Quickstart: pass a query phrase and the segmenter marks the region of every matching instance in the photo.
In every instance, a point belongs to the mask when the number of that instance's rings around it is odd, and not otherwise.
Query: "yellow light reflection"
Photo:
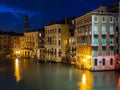
[[[17,83],[18,82],[22,79],[21,78],[20,71],[19,62],[18,58],[16,58],[15,63],[15,72],[14,72]]]
[[[92,90],[93,82],[92,78],[93,80],[91,73],[88,71],[82,71],[81,73],[83,74],[80,74],[80,79],[78,83],[79,89],[80,90]]]
[[[86,75],[84,73],[82,76],[82,84],[85,85],[86,83]]]

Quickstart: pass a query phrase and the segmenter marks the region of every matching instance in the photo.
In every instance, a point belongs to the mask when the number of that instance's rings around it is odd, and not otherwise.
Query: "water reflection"
[[[80,77],[80,79],[78,83],[79,89],[80,90],[92,90],[93,83],[92,74],[88,71],[81,71],[80,74],[81,72]]]
[[[117,86],[118,89],[116,90],[120,90],[120,76],[118,79],[118,88]]]
[[[19,82],[21,79],[20,71],[20,67],[18,58],[16,58],[15,61],[15,68],[14,66],[15,69],[14,74],[17,82]]]

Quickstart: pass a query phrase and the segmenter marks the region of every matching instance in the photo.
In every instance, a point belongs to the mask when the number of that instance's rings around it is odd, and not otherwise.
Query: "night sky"
[[[83,14],[99,7],[100,6],[110,6],[113,2],[120,1],[118,0],[0,0],[0,30],[7,31],[13,31],[22,33],[24,29],[24,14],[27,14],[29,17],[29,29],[34,29],[41,28],[48,24],[53,20],[60,20],[66,17],[72,17],[77,16],[77,17]]]

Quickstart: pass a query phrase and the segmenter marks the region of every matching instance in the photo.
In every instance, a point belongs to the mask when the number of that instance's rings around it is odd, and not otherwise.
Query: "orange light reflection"
[[[80,79],[78,83],[79,89],[80,90],[92,90],[93,82],[92,78],[93,80],[91,73],[88,71],[84,71],[80,72],[83,74],[80,75]]]
[[[19,62],[18,58],[16,58],[15,63],[15,72],[14,72],[17,83],[18,82],[22,79],[21,78],[20,71]]]

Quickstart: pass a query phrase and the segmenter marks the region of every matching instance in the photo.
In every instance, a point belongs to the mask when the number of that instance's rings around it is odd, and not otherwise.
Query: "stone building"
[[[76,49],[77,66],[81,68],[85,68],[91,70],[108,70],[115,69],[116,60],[115,57],[115,53],[117,53],[118,47],[117,45],[116,47],[116,43],[118,43],[116,39],[117,35],[115,35],[117,31],[116,32],[115,23],[116,13],[109,12],[109,10],[105,7],[99,7],[99,8],[88,13],[75,19],[76,25],[75,36],[77,40]]]
[[[66,56],[66,52],[68,48],[69,31],[69,26],[66,24],[62,24],[56,23],[51,25],[45,26],[45,42],[46,56],[45,58],[47,61],[60,62],[62,61],[62,58]]]

